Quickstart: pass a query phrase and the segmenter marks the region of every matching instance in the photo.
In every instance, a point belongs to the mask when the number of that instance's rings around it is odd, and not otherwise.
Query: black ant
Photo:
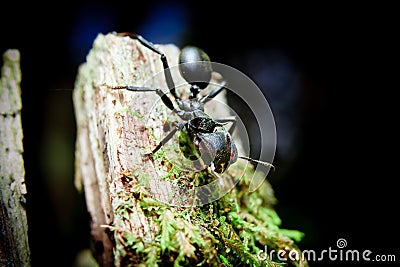
[[[154,44],[145,39],[141,36],[134,33],[118,33],[117,36],[128,36],[139,41],[143,45],[154,52],[160,55],[164,70],[164,74],[167,85],[178,107],[177,109],[171,100],[160,88],[153,88],[127,85],[109,86],[112,89],[124,89],[136,92],[146,92],[151,91],[158,94],[166,107],[179,116],[183,121],[176,124],[173,130],[147,155],[151,156],[156,152],[174,136],[176,132],[185,128],[196,150],[201,156],[202,165],[210,168],[212,174],[217,178],[232,164],[236,162],[238,158],[261,164],[274,169],[274,166],[270,163],[257,160],[244,156],[237,155],[237,148],[231,135],[233,131],[236,121],[236,117],[232,116],[223,118],[212,118],[204,112],[204,105],[211,100],[225,88],[226,82],[222,82],[219,86],[203,97],[198,96],[201,90],[205,89],[210,83],[212,72],[211,62],[208,55],[201,49],[193,46],[186,46],[181,50],[179,58],[179,69],[180,73],[190,86],[190,94],[188,100],[183,100],[177,95],[167,59],[164,53],[156,48]],[[229,122],[233,122],[229,132],[222,126]]]

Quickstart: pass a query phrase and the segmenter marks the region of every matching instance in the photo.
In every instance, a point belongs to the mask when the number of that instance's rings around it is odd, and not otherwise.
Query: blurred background
[[[267,175],[278,200],[276,209],[282,220],[282,228],[296,229],[306,233],[299,245],[301,249],[321,250],[335,247],[338,238],[346,238],[349,249],[369,249],[375,253],[394,254],[400,259],[395,217],[398,211],[397,188],[392,184],[400,176],[394,171],[398,157],[394,148],[395,134],[390,128],[396,121],[389,118],[395,114],[394,98],[390,94],[396,89],[389,80],[396,75],[390,65],[394,58],[394,36],[399,33],[394,24],[399,19],[393,13],[394,7],[362,4],[284,5],[246,1],[218,4],[214,1],[87,1],[52,2],[42,5],[37,2],[24,4],[4,3],[1,7],[1,54],[11,47],[21,51],[24,146],[27,190],[27,208],[32,259],[33,266],[54,262],[59,266],[73,266],[78,252],[90,246],[89,221],[83,194],[74,189],[74,156],[76,128],[72,100],[72,92],[79,65],[83,63],[98,33],[119,32],[126,31],[139,33],[154,43],[173,43],[180,47],[190,44],[203,48],[213,61],[229,65],[248,75],[262,90],[268,101],[275,117],[278,141],[275,162],[278,171]],[[248,128],[250,132],[258,132],[250,122]],[[257,134],[251,136],[253,144],[257,144]],[[252,147],[252,154],[257,153],[257,147]]]

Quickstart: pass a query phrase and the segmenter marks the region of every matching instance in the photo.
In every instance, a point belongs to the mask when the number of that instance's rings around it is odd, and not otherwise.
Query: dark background
[[[72,100],[72,90],[79,65],[83,62],[97,34],[115,31],[137,32],[155,43],[193,44],[203,48],[215,62],[224,63],[240,70],[254,80],[264,92],[276,119],[278,143],[275,161],[278,170],[268,176],[279,202],[275,208],[283,221],[282,228],[302,230],[306,235],[299,245],[303,249],[321,250],[335,247],[338,238],[346,238],[349,249],[369,249],[375,253],[399,255],[397,237],[398,189],[393,183],[399,178],[395,168],[398,160],[393,127],[399,121],[395,116],[397,99],[393,95],[399,88],[389,80],[399,76],[392,66],[398,66],[394,38],[398,33],[398,18],[394,13],[394,7],[379,5],[290,5],[278,6],[266,3],[262,6],[248,1],[219,5],[212,1],[194,3],[174,1],[150,1],[146,4],[129,1],[98,2],[84,1],[75,3],[71,1],[44,4],[15,4],[2,5],[0,51],[15,47],[21,51],[24,148],[27,190],[27,209],[33,266],[56,262],[58,266],[72,266],[78,251],[89,247],[89,217],[85,211],[84,197],[73,187],[75,134],[76,130]]]

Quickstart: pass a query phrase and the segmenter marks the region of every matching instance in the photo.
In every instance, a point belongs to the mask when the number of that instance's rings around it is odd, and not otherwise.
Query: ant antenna
[[[262,165],[268,167],[272,168],[273,171],[275,171],[275,166],[272,164],[271,163],[257,160],[244,156],[238,156],[238,158],[244,159],[254,163],[257,163]]]

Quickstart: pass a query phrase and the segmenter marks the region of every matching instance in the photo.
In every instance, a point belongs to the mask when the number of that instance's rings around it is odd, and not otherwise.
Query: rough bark
[[[121,187],[121,178],[132,169],[149,163],[142,160],[142,147],[149,141],[143,123],[129,111],[145,114],[149,113],[153,103],[158,99],[155,93],[134,94],[122,91],[113,91],[102,84],[115,85],[146,85],[165,89],[160,77],[157,81],[150,81],[146,84],[147,80],[162,69],[159,57],[133,40],[110,35],[105,36],[99,35],[96,40],[85,64],[80,67],[74,93],[74,102],[78,127],[76,153],[76,182],[77,188],[82,181],[84,187],[87,205],[92,219],[92,234],[94,241],[95,255],[102,266],[110,266],[114,265],[113,248],[113,237],[103,225],[113,225],[114,219],[113,200]],[[152,234],[148,230],[149,226],[142,212],[136,211],[137,217],[143,219],[136,222],[138,231],[142,236]],[[177,49],[172,46],[168,46],[169,54],[177,55]]]
[[[25,185],[25,172],[23,158],[23,145],[22,140],[23,136],[21,120],[21,111],[22,107],[20,83],[21,82],[20,59],[20,55],[19,51],[10,49],[3,54],[4,64],[2,68],[2,75],[0,83],[0,180],[0,186],[1,190],[0,199],[0,266],[30,266],[30,251],[28,243],[28,228],[25,207],[25,194],[27,193]]]
[[[157,178],[160,174],[169,172],[163,162],[152,161],[142,155],[154,148],[160,139],[154,138],[164,136],[171,113],[161,102],[158,95],[153,92],[132,92],[125,90],[115,90],[108,87],[118,85],[133,85],[167,89],[163,72],[160,56],[143,46],[139,42],[128,37],[120,37],[113,34],[99,34],[96,39],[85,63],[80,66],[73,95],[77,127],[75,187],[84,189],[88,210],[91,216],[91,232],[94,242],[94,254],[101,266],[117,266],[164,263],[188,265],[202,263],[217,266],[228,261],[258,262],[254,253],[246,253],[246,243],[236,245],[225,252],[217,252],[224,244],[240,242],[240,237],[245,230],[240,225],[242,220],[249,220],[251,224],[262,223],[256,218],[260,211],[251,216],[244,209],[238,216],[238,201],[245,203],[250,201],[246,195],[239,195],[235,189],[224,199],[205,207],[171,207],[161,202],[173,202],[177,192],[169,183],[164,183]],[[289,238],[264,227],[265,232],[260,237],[261,245],[278,239],[279,245],[290,247],[294,244]],[[173,45],[157,46],[165,53],[171,66],[176,66],[178,62],[179,49]],[[266,184],[264,199],[258,199],[258,205],[265,203],[269,208],[274,204],[273,190]],[[179,93],[186,92],[185,83],[177,72],[177,68],[172,68],[172,75]],[[213,104],[206,111],[212,116],[226,116],[228,111],[219,109],[213,110]],[[234,175],[236,168],[232,169],[227,175]],[[218,74],[214,74],[214,83],[219,79]],[[230,218],[220,223],[220,217]],[[219,98],[224,102],[224,93]],[[223,230],[217,230],[224,224]]]
[[[155,112],[151,109],[159,98],[155,93],[136,93],[120,90],[111,90],[105,85],[141,85],[156,88],[167,88],[164,78],[160,56],[141,45],[135,40],[126,37],[122,38],[110,34],[106,36],[99,35],[96,40],[85,64],[80,67],[74,93],[74,101],[78,128],[76,152],[76,185],[78,189],[83,182],[88,209],[92,218],[92,235],[95,241],[95,256],[101,254],[100,262],[105,266],[111,265],[113,261],[112,252],[113,247],[112,238],[104,225],[111,225],[114,221],[113,201],[119,189],[123,187],[121,179],[132,170],[142,166],[149,174],[149,178],[157,175],[149,160],[144,160],[142,156],[144,147],[149,149],[157,144],[149,144],[148,132],[145,127],[150,127],[156,130],[162,128],[161,124],[167,117],[169,112],[164,108]],[[149,229],[150,225],[142,211],[136,209],[134,217],[141,218],[135,222],[138,235],[150,238],[156,238]],[[179,49],[173,45],[168,45],[160,47],[167,55],[171,66],[177,65]],[[153,193],[164,199],[169,199],[168,188],[158,186],[150,181],[154,186]],[[172,69],[176,85],[185,83],[176,73],[176,69]],[[146,125],[138,118],[137,114],[150,114]]]

